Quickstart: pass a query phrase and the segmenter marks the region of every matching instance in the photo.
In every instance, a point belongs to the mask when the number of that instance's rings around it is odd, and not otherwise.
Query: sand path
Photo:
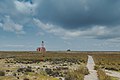
[[[84,78],[84,80],[99,80],[97,76],[97,71],[95,70],[94,69],[95,64],[93,59],[92,56],[88,56],[88,58],[87,67],[90,73],[91,74],[86,75]]]
[[[106,74],[110,76],[117,77],[118,79],[119,80],[120,80],[120,72],[113,71],[109,70],[105,70]]]

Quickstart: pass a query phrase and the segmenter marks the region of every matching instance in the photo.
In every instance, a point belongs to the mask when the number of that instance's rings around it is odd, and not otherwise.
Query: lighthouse
[[[37,52],[39,52],[43,54],[43,56],[46,52],[46,49],[44,45],[44,41],[42,41],[41,45],[42,46],[37,48]]]

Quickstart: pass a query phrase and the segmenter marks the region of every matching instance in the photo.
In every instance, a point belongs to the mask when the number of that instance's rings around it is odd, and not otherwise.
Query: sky
[[[45,46],[48,51],[61,51],[65,50],[70,49],[74,51],[120,51],[120,0],[0,0],[0,51],[35,51],[37,47],[41,47],[41,42],[43,41],[45,42]]]

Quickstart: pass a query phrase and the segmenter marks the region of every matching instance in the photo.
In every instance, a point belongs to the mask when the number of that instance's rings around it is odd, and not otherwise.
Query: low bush
[[[24,78],[23,80],[30,80],[28,78]]]
[[[84,76],[88,74],[89,74],[89,73],[88,69],[82,66],[78,69],[73,71],[68,71],[67,75],[65,76],[65,80],[84,80]]]
[[[101,68],[97,65],[95,65],[94,68],[96,70],[100,69]]]
[[[5,72],[1,71],[0,72],[0,76],[5,76]]]
[[[32,72],[34,71],[30,68],[20,68],[16,71],[19,72]]]
[[[112,78],[110,76],[106,75],[106,73],[102,70],[98,69],[100,70],[97,70],[99,80],[112,80]]]
[[[84,80],[84,74],[78,73],[74,71],[69,71],[71,72],[68,72],[65,78],[65,80]]]
[[[120,62],[120,54],[94,54],[93,56],[95,63],[97,66],[95,66],[95,68],[96,70],[100,68],[109,70],[120,71],[120,64],[119,66]]]

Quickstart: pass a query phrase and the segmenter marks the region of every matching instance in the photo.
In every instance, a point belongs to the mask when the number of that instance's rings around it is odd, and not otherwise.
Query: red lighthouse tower
[[[42,41],[41,47],[39,47],[38,46],[37,51],[43,54],[43,56],[46,52],[46,49],[44,45],[44,41]]]

